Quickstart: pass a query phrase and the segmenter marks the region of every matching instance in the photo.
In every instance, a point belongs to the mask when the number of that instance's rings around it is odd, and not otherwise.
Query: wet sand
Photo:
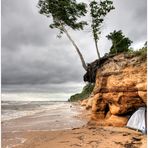
[[[88,127],[75,128],[70,130],[54,131],[42,131],[28,132],[16,133],[14,134],[19,134],[23,136],[26,141],[22,141],[22,144],[19,144],[14,147],[17,148],[80,148],[78,147],[87,148],[146,148],[146,135],[142,135],[141,133],[125,128],[113,127],[100,127],[86,126]],[[11,135],[8,134],[6,137]]]
[[[22,117],[16,119],[12,119],[7,121],[2,122],[2,148],[10,148],[21,143],[25,141],[24,135],[27,133],[34,131],[36,132],[41,131],[39,132],[48,131],[53,131],[70,129],[74,128],[79,127],[86,124],[87,122],[85,119],[79,118],[78,117],[82,110],[78,104],[72,104],[68,102],[65,102],[64,105],[59,106],[51,110],[45,110],[41,112],[35,114]]]
[[[48,116],[48,111],[31,116],[19,118],[14,120],[10,120],[6,122],[2,123],[2,148],[80,148],[78,147],[87,148],[146,148],[146,135],[144,135],[139,132],[126,128],[114,127],[108,126],[108,127],[89,125],[86,124],[87,119],[87,115],[86,111],[80,109],[80,107],[76,105],[72,110],[78,110],[76,111],[82,114],[74,114],[71,116],[69,111],[70,118],[66,116],[69,114],[62,115],[62,117],[58,116]]]

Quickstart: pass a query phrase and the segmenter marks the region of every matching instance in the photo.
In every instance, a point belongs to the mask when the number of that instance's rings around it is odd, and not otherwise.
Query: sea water
[[[54,110],[59,109],[63,106],[63,108],[66,103],[67,105],[67,102],[60,102],[44,101],[2,101],[1,106],[2,104],[1,109],[2,109],[1,112],[1,121],[5,121],[7,120],[14,119],[26,116],[34,115],[41,112],[46,111],[50,111]]]
[[[81,92],[83,86],[77,85],[76,86],[70,85],[52,85],[54,86],[48,85],[34,85],[36,86],[30,85],[11,85],[9,86],[2,86],[1,116],[2,145],[3,148],[11,148],[15,146],[23,143],[26,139],[24,139],[23,132],[38,131],[52,131],[70,129],[84,125],[87,122],[83,120],[76,117],[81,111],[82,108],[67,101],[73,94]]]
[[[2,86],[2,90],[1,101],[2,99],[1,106],[1,121],[6,121],[12,119],[20,118],[21,117],[33,115],[44,111],[52,112],[52,111],[57,109],[61,109],[67,106],[67,109],[70,105],[71,104],[66,101],[70,98],[70,96],[77,92],[80,92],[82,88],[82,85],[35,85],[8,85],[6,86]]]

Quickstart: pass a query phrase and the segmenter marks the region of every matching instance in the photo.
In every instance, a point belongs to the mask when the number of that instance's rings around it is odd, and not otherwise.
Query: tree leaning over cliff
[[[112,41],[112,45],[110,49],[110,53],[113,54],[115,53],[126,52],[128,51],[130,46],[132,42],[129,38],[124,36],[121,30],[118,31],[114,30],[113,32],[106,36],[108,39]]]
[[[104,20],[104,18],[111,10],[115,9],[113,5],[113,2],[109,0],[101,1],[100,2],[100,3],[97,2],[94,0],[90,2],[90,13],[92,20],[91,26],[92,30],[92,32],[95,44],[98,57],[100,60],[100,53],[98,47],[98,43],[99,37],[101,33],[101,26]]]
[[[52,17],[52,23],[49,25],[51,29],[55,28],[59,29],[60,33],[59,37],[61,37],[61,36],[64,32],[75,48],[79,56],[82,63],[83,68],[87,71],[87,67],[84,59],[78,47],[74,41],[71,37],[67,30],[67,27],[69,27],[74,30],[83,30],[84,26],[88,24],[84,21],[78,21],[78,19],[85,15],[87,12],[85,3],[78,3],[74,0],[39,0],[38,4],[39,12],[39,13],[44,15],[48,17]]]

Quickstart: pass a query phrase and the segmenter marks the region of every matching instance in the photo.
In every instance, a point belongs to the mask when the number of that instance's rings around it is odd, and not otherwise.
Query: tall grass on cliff
[[[133,49],[130,49],[128,53],[133,55],[136,56],[140,56],[141,61],[142,60],[146,60],[147,58],[147,42],[145,42],[144,46],[138,50],[134,51]]]
[[[74,95],[70,97],[70,99],[68,101],[72,102],[85,99],[89,97],[91,94],[93,90],[94,86],[94,84],[93,83],[90,83],[86,84],[83,88],[82,92]]]

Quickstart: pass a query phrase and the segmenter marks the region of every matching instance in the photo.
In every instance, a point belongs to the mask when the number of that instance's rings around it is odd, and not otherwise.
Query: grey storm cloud
[[[83,82],[83,76],[85,72],[81,67],[81,63],[78,56],[73,47],[66,37],[65,35],[61,39],[57,39],[56,35],[58,34],[58,30],[52,30],[48,27],[51,20],[39,14],[36,6],[38,1],[36,0],[14,0],[16,1],[8,0],[2,0],[2,39],[2,84],[32,84],[55,83],[78,82]],[[108,52],[111,45],[110,41],[107,40],[105,36],[114,30],[122,30],[125,35],[129,37],[134,42],[132,47],[137,47],[142,41],[143,45],[146,40],[146,0],[141,1],[137,0],[114,0],[114,4],[116,9],[111,12],[106,18],[104,23],[102,27],[102,31],[101,38],[99,42],[99,47],[102,57],[104,53]],[[87,31],[79,31],[75,32],[68,30],[80,48],[82,52],[87,63],[95,60],[97,56],[91,33]]]

